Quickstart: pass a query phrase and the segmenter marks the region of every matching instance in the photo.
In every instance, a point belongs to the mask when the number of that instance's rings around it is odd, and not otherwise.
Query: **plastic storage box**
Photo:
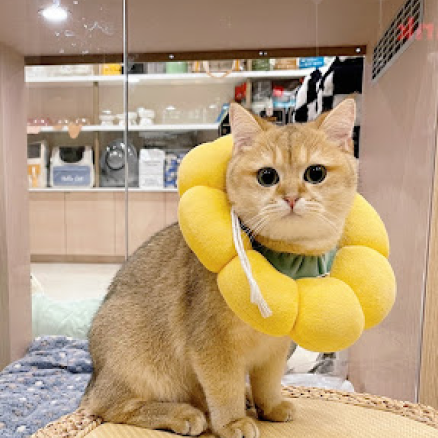
[[[93,187],[95,178],[93,162],[93,152],[91,146],[82,146],[76,147],[62,146],[53,148],[51,159],[50,178],[50,185],[53,187],[71,188],[86,187]]]

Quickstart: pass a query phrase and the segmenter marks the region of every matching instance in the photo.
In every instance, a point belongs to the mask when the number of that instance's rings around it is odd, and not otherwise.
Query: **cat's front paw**
[[[238,420],[234,421],[216,431],[220,438],[259,438],[260,435],[259,430],[254,420],[248,417],[245,417]]]
[[[290,400],[284,400],[273,408],[268,411],[264,411],[260,409],[258,413],[261,419],[276,422],[287,422],[292,421],[295,413],[295,408],[293,402]]]
[[[176,433],[181,435],[190,436],[198,436],[202,434],[207,428],[207,421],[205,415],[199,410],[191,406],[183,405],[182,409],[174,415],[172,426],[171,429]]]

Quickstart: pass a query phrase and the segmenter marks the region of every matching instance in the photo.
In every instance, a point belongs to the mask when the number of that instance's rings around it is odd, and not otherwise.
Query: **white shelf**
[[[285,70],[263,71],[253,71],[233,72],[225,77],[220,77],[221,73],[214,74],[217,77],[212,77],[204,73],[159,74],[137,74],[129,75],[128,82],[133,85],[183,85],[189,83],[199,84],[232,83],[236,84],[249,78],[253,79],[298,78],[303,78],[316,69],[310,68],[308,69]],[[96,75],[94,76],[70,76],[31,78],[26,78],[26,82],[32,87],[69,86],[92,86],[93,82],[102,85],[122,85],[126,77],[122,75],[110,76]],[[319,70],[324,71],[324,67]]]
[[[166,124],[159,124],[147,126],[130,126],[128,129],[129,132],[153,132],[170,131],[174,132],[189,131],[214,131],[219,129],[219,123],[212,123],[210,124],[176,124],[172,125]],[[123,132],[125,128],[116,125],[112,126],[91,125],[82,127],[82,132]],[[68,128],[64,127],[61,129],[56,129],[52,126],[43,126],[39,133],[51,133],[68,132]]]
[[[125,192],[125,188],[121,187],[104,187],[82,188],[55,188],[49,187],[47,188],[29,188],[29,192],[35,193],[42,192],[46,193],[49,192],[99,192],[107,192],[105,193],[114,192]],[[178,190],[175,188],[156,188],[146,189],[135,187],[129,187],[128,192],[131,193],[178,193]]]
[[[95,82],[104,83],[123,83],[123,76],[117,76],[91,75],[89,76],[65,76],[43,77],[38,77],[30,78],[26,77],[26,83],[30,84],[30,86],[53,86],[67,84],[68,86],[79,85],[91,85]]]

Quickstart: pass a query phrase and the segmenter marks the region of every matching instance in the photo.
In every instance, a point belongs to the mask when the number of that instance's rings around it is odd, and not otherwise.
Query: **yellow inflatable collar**
[[[272,314],[266,318],[262,316],[259,308],[250,301],[250,286],[234,245],[232,226],[231,209],[225,189],[227,165],[231,157],[233,144],[230,135],[194,148],[183,160],[180,167],[178,185],[181,197],[178,212],[179,224],[186,242],[207,269],[218,274],[218,286],[226,302],[238,317],[258,331],[274,336],[289,336],[299,345],[309,350],[321,352],[333,352],[348,348],[359,338],[363,331],[380,323],[388,314],[394,303],[396,291],[395,277],[387,259],[389,255],[389,243],[384,225],[377,213],[361,195],[357,194],[344,228],[344,232],[329,276],[324,278],[307,278],[296,281],[277,271],[261,254],[254,250],[246,234],[241,232],[242,241],[253,275]]]

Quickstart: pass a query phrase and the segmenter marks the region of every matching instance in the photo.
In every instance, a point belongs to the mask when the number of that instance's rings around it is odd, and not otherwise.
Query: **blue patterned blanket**
[[[88,350],[88,342],[60,336],[36,338],[31,345],[25,357],[7,366],[0,374],[0,438],[15,438],[28,437],[40,428],[63,415],[73,412],[78,406],[81,398],[92,372],[92,365]]]

